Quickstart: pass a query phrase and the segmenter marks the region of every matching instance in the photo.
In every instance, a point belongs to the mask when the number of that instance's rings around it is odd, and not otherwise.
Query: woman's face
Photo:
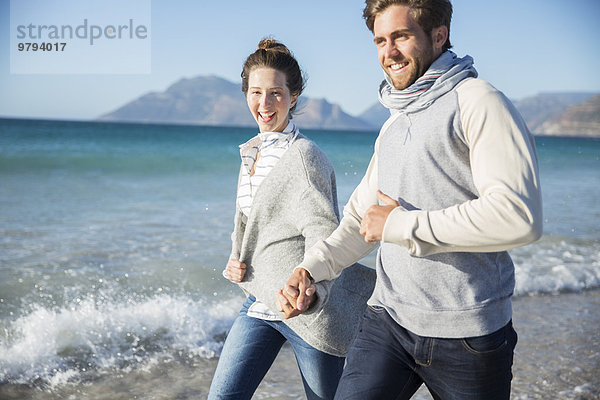
[[[261,132],[282,132],[286,127],[288,123],[288,113],[290,109],[296,103],[298,95],[292,97],[286,84],[286,77],[284,73],[275,69],[266,67],[258,67],[251,71],[248,78],[247,104],[252,114],[258,125]]]

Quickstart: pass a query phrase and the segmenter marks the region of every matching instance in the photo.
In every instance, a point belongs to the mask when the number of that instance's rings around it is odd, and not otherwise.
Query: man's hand
[[[278,310],[284,314],[285,319],[291,318],[301,314],[304,310],[300,311],[297,307],[297,298],[289,295],[288,293],[280,289],[277,295],[276,302]],[[308,309],[316,297],[314,285],[312,285],[305,291],[307,296],[305,300],[306,309]]]
[[[311,279],[310,273],[302,267],[295,269],[288,281],[280,293],[282,297],[280,297],[278,293],[278,299],[282,304],[280,310],[285,313],[287,307],[291,306],[299,312],[294,315],[296,315],[307,310],[314,299],[315,289]]]
[[[370,242],[381,241],[385,223],[389,215],[395,208],[399,206],[399,203],[385,194],[378,190],[377,195],[379,199],[384,204],[383,206],[375,205],[368,208],[361,222],[360,234],[364,236],[366,242]]]
[[[228,279],[233,282],[241,282],[246,272],[246,264],[234,259],[230,259],[225,269],[227,274]]]

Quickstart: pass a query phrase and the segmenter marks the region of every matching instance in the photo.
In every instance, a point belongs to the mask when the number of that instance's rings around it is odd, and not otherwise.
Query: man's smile
[[[395,62],[387,66],[394,72],[400,72],[405,69],[408,64],[407,62],[401,63]]]

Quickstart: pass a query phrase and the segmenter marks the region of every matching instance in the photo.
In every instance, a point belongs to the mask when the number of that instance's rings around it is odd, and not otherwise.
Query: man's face
[[[392,5],[376,16],[374,23],[374,42],[377,47],[379,61],[384,71],[391,79],[395,88],[399,90],[407,88],[426,72],[430,65],[441,53],[441,48],[432,37],[438,30],[434,29],[431,36],[425,33],[412,16],[408,6],[400,5]]]

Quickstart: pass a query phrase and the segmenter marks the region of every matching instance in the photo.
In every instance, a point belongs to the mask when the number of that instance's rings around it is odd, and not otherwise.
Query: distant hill
[[[389,109],[385,108],[380,102],[376,102],[370,107],[358,116],[363,120],[366,121],[372,125],[377,126],[379,129],[383,124],[389,117],[390,113]]]
[[[100,120],[109,121],[198,124],[202,125],[257,126],[248,109],[239,84],[234,83],[216,76],[200,76],[189,79],[182,79],[173,84],[165,92],[155,92],[144,95],[98,118]],[[330,103],[323,99],[305,98],[301,96],[294,120],[301,128],[367,130],[375,129],[369,123],[345,113],[339,105]]]
[[[246,102],[240,90],[240,86],[216,76],[208,76],[189,79],[182,79],[173,84],[165,92],[153,92],[142,96],[124,105],[113,111],[101,116],[98,120],[111,121],[171,123],[214,125],[225,124],[233,126],[250,126],[255,123],[247,109]]]
[[[597,95],[583,102],[577,104],[568,108],[562,113],[548,119],[537,129],[536,133],[548,135],[567,135],[590,136],[600,136],[600,95]]]
[[[568,108],[579,104],[587,100],[595,95],[594,93],[542,93],[535,96],[525,98],[517,101],[513,101],[515,105],[527,123],[532,132],[540,134],[544,133],[543,125],[549,120],[563,114]]]
[[[299,127],[304,128],[338,129],[351,130],[374,130],[378,128],[368,122],[345,113],[339,105],[330,103],[326,99],[302,98],[298,105],[297,114],[292,118]]]

